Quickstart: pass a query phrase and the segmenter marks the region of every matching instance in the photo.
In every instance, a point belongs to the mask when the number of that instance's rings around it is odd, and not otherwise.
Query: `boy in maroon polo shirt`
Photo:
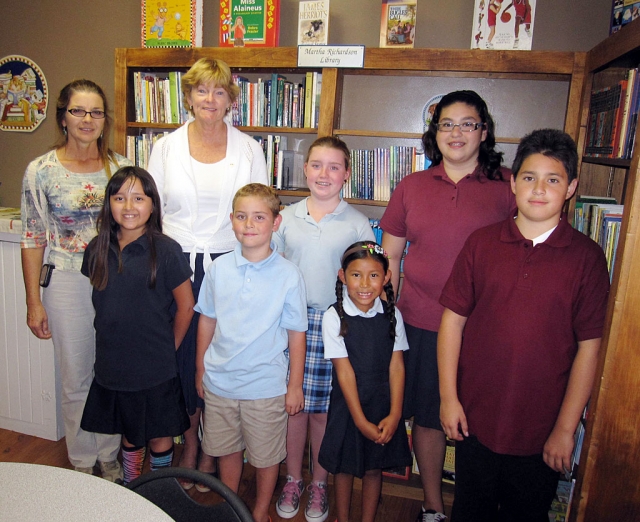
[[[470,235],[455,264],[440,300],[445,309],[438,337],[438,362],[441,402],[441,422],[446,435],[456,442],[456,485],[452,519],[456,522],[495,521],[548,521],[547,513],[557,488],[558,473],[570,467],[574,432],[592,388],[604,321],[609,282],[607,267],[602,249],[587,236],[573,229],[562,212],[565,201],[574,194],[577,184],[577,153],[574,141],[562,131],[543,129],[526,136],[519,145],[512,171],[511,187],[516,197],[517,209],[513,218],[481,229]]]

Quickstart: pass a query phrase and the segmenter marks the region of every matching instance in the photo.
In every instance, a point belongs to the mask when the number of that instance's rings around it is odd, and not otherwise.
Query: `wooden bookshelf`
[[[619,242],[595,387],[588,415],[585,438],[569,520],[573,522],[594,522],[604,520],[631,521],[640,520],[640,490],[638,486],[640,474],[640,306],[640,186],[637,181],[640,174],[640,129],[636,128],[634,155],[631,160],[613,160],[605,158],[583,158],[580,173],[579,194],[607,195],[607,190],[625,205],[621,234]],[[584,88],[580,116],[579,149],[584,151],[591,91],[604,85],[613,85],[620,79],[619,70],[638,66],[640,62],[640,19],[632,22],[587,53]],[[580,190],[587,187],[587,193]]]
[[[466,50],[428,49],[374,49],[366,49],[364,69],[312,69],[322,73],[322,88],[318,128],[240,127],[242,131],[251,134],[283,134],[297,136],[309,144],[316,136],[339,135],[354,149],[369,149],[380,145],[407,144],[420,147],[420,139],[424,131],[422,113],[424,103],[438,90],[446,92],[462,88],[474,88],[487,100],[497,125],[497,141],[500,146],[513,151],[523,135],[543,125],[561,127],[577,139],[580,97],[584,75],[584,53],[534,51],[530,52],[506,51],[483,52]],[[126,153],[126,136],[142,133],[147,129],[171,130],[179,125],[135,122],[133,88],[133,71],[153,72],[186,71],[194,62],[203,57],[223,59],[238,74],[269,74],[273,73],[303,75],[308,69],[297,68],[297,48],[266,48],[115,49],[115,106],[114,149],[122,154]],[[548,109],[543,112],[530,104],[518,103],[518,95],[522,91]],[[386,206],[386,202],[366,200],[348,200],[352,203],[373,207]],[[554,89],[556,101],[550,106],[545,98],[548,87]],[[283,191],[282,195],[295,197],[307,195],[299,191]],[[415,83],[415,89],[398,96],[395,89],[412,89],[409,82]],[[370,103],[378,98],[380,103]]]

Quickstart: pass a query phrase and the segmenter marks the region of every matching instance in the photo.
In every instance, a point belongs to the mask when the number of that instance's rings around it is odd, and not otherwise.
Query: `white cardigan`
[[[191,268],[195,271],[195,256],[197,252],[204,252],[204,270],[211,264],[210,253],[219,253],[232,251],[237,243],[229,217],[232,210],[232,200],[238,189],[249,183],[268,183],[265,158],[261,147],[253,138],[237,130],[227,122],[227,144],[226,157],[221,161],[227,164],[215,226],[211,231],[210,239],[203,243],[197,241],[193,228],[198,212],[197,189],[192,167],[192,159],[189,152],[188,125],[195,120],[191,119],[182,126],[167,136],[162,138],[154,145],[149,162],[148,170],[156,182],[162,204],[163,232],[180,244],[184,252],[189,252]]]

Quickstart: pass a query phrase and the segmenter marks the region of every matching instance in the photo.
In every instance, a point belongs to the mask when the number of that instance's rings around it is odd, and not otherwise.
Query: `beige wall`
[[[0,57],[16,54],[27,56],[38,64],[46,76],[50,93],[50,102],[46,120],[32,133],[0,132],[0,206],[19,206],[22,174],[30,160],[46,151],[55,139],[55,100],[61,88],[72,79],[85,77],[100,83],[113,103],[114,63],[114,47],[138,47],[140,43],[140,4],[138,0],[41,0],[29,3],[22,0],[0,0]],[[611,0],[537,0],[533,50],[553,50],[586,51],[608,35]],[[416,47],[469,48],[474,0],[418,0]],[[331,12],[329,40],[332,44],[363,44],[369,47],[378,47],[380,0],[331,0]],[[281,0],[281,46],[296,46],[297,0]],[[204,0],[204,46],[217,46],[217,31],[218,1]]]

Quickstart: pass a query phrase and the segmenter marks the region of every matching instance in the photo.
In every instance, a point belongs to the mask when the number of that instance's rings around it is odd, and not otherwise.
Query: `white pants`
[[[99,434],[83,431],[80,426],[86,400],[94,373],[95,351],[94,310],[91,298],[92,289],[88,278],[80,273],[54,270],[49,286],[44,289],[43,303],[47,312],[55,353],[56,362],[60,370],[61,392],[61,404],[69,461],[76,467],[93,467],[97,461],[108,462],[116,459],[120,445],[121,436]]]

